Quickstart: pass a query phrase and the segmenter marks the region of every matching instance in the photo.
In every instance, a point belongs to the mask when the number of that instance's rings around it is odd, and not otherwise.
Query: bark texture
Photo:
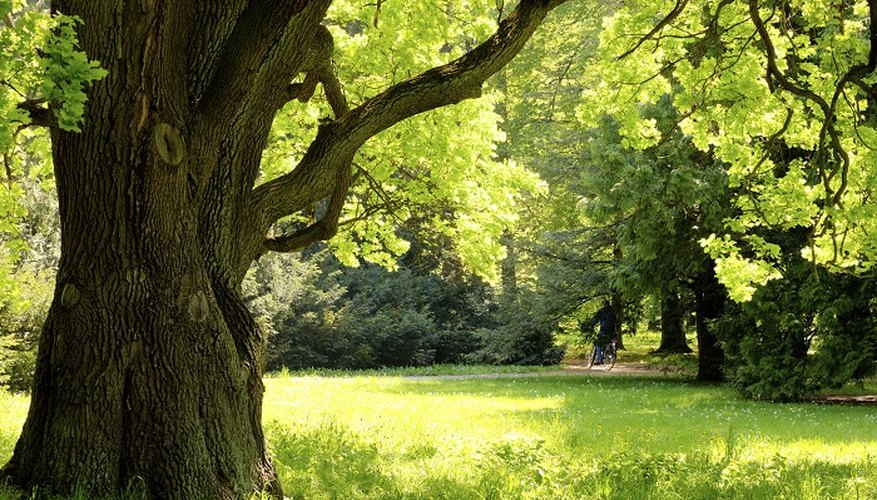
[[[696,278],[693,289],[695,296],[697,344],[698,348],[698,370],[697,379],[706,382],[722,382],[724,378],[724,365],[725,359],[724,350],[719,340],[713,332],[711,322],[719,317],[723,313],[725,302],[725,289],[719,282],[715,274],[713,261],[708,259],[708,268]]]
[[[681,300],[678,291],[669,289],[662,290],[661,305],[661,344],[656,352],[663,353],[688,353],[693,352],[687,343],[684,328],[684,308]]]
[[[81,134],[51,130],[61,216],[62,253],[55,294],[39,348],[34,391],[28,417],[13,456],[1,473],[18,486],[68,493],[79,487],[99,496],[133,488],[152,498],[239,498],[261,488],[280,493],[261,429],[263,338],[241,299],[240,284],[252,260],[267,250],[291,251],[332,235],[349,181],[350,162],[357,149],[371,136],[412,115],[478,95],[483,81],[509,61],[521,48],[548,11],[562,1],[525,1],[501,23],[496,35],[461,59],[403,82],[350,110],[340,97],[340,85],[322,72],[327,66],[314,64],[312,42],[327,32],[319,27],[331,0],[256,1],[222,0],[203,2],[57,0],[52,10],[81,17],[80,41],[83,49],[110,72],[91,89]],[[259,163],[275,113],[293,97],[290,84],[301,69],[320,67],[320,81],[332,94],[336,120],[323,126],[301,163],[288,174],[256,187]],[[293,234],[266,241],[266,232],[274,221],[330,197],[329,218]]]

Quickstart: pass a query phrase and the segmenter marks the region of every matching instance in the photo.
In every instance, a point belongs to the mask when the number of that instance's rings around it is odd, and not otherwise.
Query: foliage
[[[786,279],[767,283],[757,291],[750,302],[739,304],[727,312],[717,323],[717,333],[726,347],[734,367],[733,383],[751,398],[776,400],[795,400],[825,387],[836,388],[853,379],[859,379],[874,373],[877,348],[877,325],[874,321],[874,279],[832,274],[827,274],[817,281],[813,277],[814,270],[809,262],[784,251],[787,257],[781,268]],[[796,245],[795,239],[786,235],[785,242],[790,245]]]
[[[619,123],[605,120],[596,131],[586,160],[589,167],[581,177],[583,202],[581,206],[588,219],[614,226],[618,254],[611,280],[615,288],[635,296],[656,292],[670,283],[685,283],[703,271],[706,259],[698,241],[720,225],[722,218],[728,213],[727,202],[729,195],[722,165],[696,150],[686,138],[672,128],[678,117],[667,99],[650,110],[647,116],[653,116],[661,130],[669,129],[662,143],[643,151],[635,151],[622,146],[623,139],[617,134]]]
[[[498,95],[487,92],[484,97],[415,116],[374,137],[360,150],[354,161],[354,181],[338,235],[328,242],[335,256],[347,266],[358,266],[362,260],[394,269],[396,258],[406,253],[412,241],[397,229],[416,219],[425,231],[445,235],[464,266],[491,281],[497,280],[497,264],[505,252],[498,239],[503,230],[518,223],[517,209],[523,194],[544,191],[544,186],[528,168],[497,158],[497,145],[504,137],[495,108]],[[360,104],[375,93],[414,74],[459,56],[492,31],[495,14],[488,4],[465,2],[409,2],[383,6],[377,16],[375,6],[346,1],[334,1],[325,20],[335,38],[337,71],[352,105]],[[295,165],[316,132],[317,121],[331,112],[319,93],[303,110],[300,102],[289,104],[278,114],[262,163],[263,177],[272,178]],[[417,29],[410,29],[412,21],[417,23]]]
[[[575,121],[575,108],[589,82],[579,77],[585,70],[595,50],[601,17],[615,8],[616,2],[576,2],[558,7],[545,22],[544,29],[536,32],[528,50],[519,55],[494,81],[493,87],[499,95],[497,111],[503,118],[502,127],[507,139],[497,147],[499,155],[536,172],[548,187],[527,197],[519,215],[522,221],[510,233],[510,243],[517,248],[515,272],[519,287],[531,291],[526,300],[539,302],[546,315],[557,317],[573,314],[591,297],[607,291],[604,267],[593,263],[606,259],[598,245],[593,245],[587,228],[596,224],[585,219],[579,207],[580,196],[579,179],[587,166],[582,162],[582,151],[587,149],[589,136]]]
[[[15,175],[15,181],[0,189],[0,205],[7,203],[7,212],[0,215],[0,383],[12,391],[29,391],[35,362],[35,353],[43,321],[48,311],[53,293],[53,274],[58,261],[60,242],[57,202],[52,191],[54,187],[46,135],[23,130],[14,149],[15,154],[7,157],[8,173]]]
[[[251,295],[250,305],[269,333],[269,370],[312,368],[369,368],[399,366],[417,366],[435,363],[459,362],[480,345],[471,331],[486,321],[489,292],[478,280],[419,273],[405,267],[393,272],[371,263],[354,268],[342,267],[331,255],[321,252],[300,259],[294,256],[267,256],[261,259],[247,285]]]
[[[24,392],[30,390],[36,359],[36,349],[43,321],[47,313],[52,297],[53,281],[51,277],[52,270],[44,270],[37,272],[30,268],[22,268],[13,275],[13,279],[27,292],[27,298],[22,298],[15,307],[0,307],[0,361],[0,385],[5,385],[8,390],[15,392]]]
[[[6,23],[0,30],[0,78],[4,83],[0,96],[0,152],[8,153],[13,146],[15,138],[22,126],[31,123],[31,112],[38,107],[48,103],[61,130],[78,131],[86,99],[85,88],[92,82],[106,76],[106,71],[79,50],[75,27],[81,21],[74,17],[58,15],[51,16],[43,10],[26,6],[25,2],[18,0],[3,0],[0,4],[0,14]]]
[[[601,83],[588,91],[587,100],[578,110],[583,123],[595,125],[604,112],[618,119],[626,145],[641,149],[659,143],[664,137],[655,120],[643,113],[643,103],[655,103],[670,93],[681,117],[679,127],[701,151],[709,151],[727,165],[729,183],[738,193],[734,203],[738,211],[707,245],[717,262],[720,277],[738,301],[752,297],[752,288],[778,276],[776,241],[764,238],[762,229],[805,229],[810,235],[799,247],[791,250],[831,269],[846,272],[867,272],[876,256],[873,241],[874,203],[870,195],[875,177],[871,135],[874,127],[868,40],[874,23],[868,21],[868,6],[864,0],[842,5],[826,2],[716,2],[707,0],[675,3],[656,0],[629,5],[605,22],[598,61],[590,78]]]
[[[366,262],[355,269],[342,266],[329,254],[320,252],[299,258],[292,256],[267,256],[262,258],[246,284],[251,306],[268,333],[268,370],[315,368],[368,368],[429,365],[435,363],[480,363],[534,365],[553,365],[560,361],[564,351],[554,345],[554,324],[523,304],[497,304],[492,291],[476,277],[457,273],[438,274],[426,268],[409,266],[436,265],[410,252],[395,272]]]
[[[557,365],[564,356],[564,348],[555,345],[553,332],[557,329],[556,322],[546,317],[544,313],[534,306],[539,300],[531,300],[532,294],[525,292],[513,302],[501,301],[497,313],[496,325],[480,329],[475,332],[480,342],[480,348],[465,358],[476,363],[529,365]]]

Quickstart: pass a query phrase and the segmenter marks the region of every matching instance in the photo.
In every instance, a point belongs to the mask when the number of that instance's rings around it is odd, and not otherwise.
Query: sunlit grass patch
[[[336,433],[338,441],[354,439],[361,458],[371,457],[367,467],[357,460],[352,463],[350,482],[365,469],[369,476],[362,487],[345,486],[345,494],[373,498],[634,498],[714,498],[718,496],[748,498],[837,498],[874,496],[877,483],[877,413],[872,408],[756,403],[743,400],[730,388],[690,384],[664,379],[601,378],[544,376],[512,379],[430,380],[378,377],[334,379],[309,377],[267,380],[266,419],[276,421],[272,428],[303,435],[312,432]],[[317,485],[305,496],[326,497],[319,492],[338,487]],[[290,479],[306,473],[306,466],[289,472]],[[771,473],[762,477],[754,473],[762,467]]]
[[[19,394],[11,394],[0,388],[0,464],[4,464],[11,456],[17,439],[26,416],[30,399],[28,396]]]

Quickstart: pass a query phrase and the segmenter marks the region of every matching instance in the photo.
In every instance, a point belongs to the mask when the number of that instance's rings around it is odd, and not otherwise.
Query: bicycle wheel
[[[607,371],[611,370],[615,365],[617,356],[617,352],[616,347],[614,342],[610,342],[605,348],[604,359],[604,366]]]
[[[596,355],[596,346],[592,346],[592,348],[588,356],[587,363],[587,369],[591,369],[594,364]]]

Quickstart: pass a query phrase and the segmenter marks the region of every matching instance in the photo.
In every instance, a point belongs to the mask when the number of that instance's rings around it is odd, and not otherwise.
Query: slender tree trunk
[[[713,263],[710,258],[709,269],[698,276],[695,286],[697,343],[698,347],[698,370],[697,379],[701,381],[720,382],[724,380],[724,351],[720,342],[711,329],[709,322],[719,317],[724,309],[725,299],[724,287],[719,283],[715,275]]]
[[[514,236],[507,230],[503,232],[501,242],[506,250],[506,254],[501,263],[501,280],[503,297],[508,303],[512,303],[516,300],[518,295],[517,272],[517,250],[515,245]]]
[[[623,339],[623,326],[625,321],[623,303],[620,293],[616,292],[613,292],[610,301],[611,306],[615,315],[616,321],[616,329],[617,349],[621,350],[625,350]]]
[[[684,309],[678,293],[678,291],[666,289],[662,291],[661,306],[662,315],[661,320],[661,342],[659,347],[656,352],[661,353],[688,353],[693,352],[687,343],[683,326],[684,322]]]

